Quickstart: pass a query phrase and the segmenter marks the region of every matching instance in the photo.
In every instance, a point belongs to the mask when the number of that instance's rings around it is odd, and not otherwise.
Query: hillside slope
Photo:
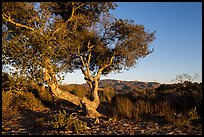
[[[109,87],[107,88],[112,88],[117,92],[126,92],[131,91],[135,89],[140,89],[142,90],[150,88],[156,88],[160,86],[161,84],[162,83],[154,82],[150,82],[134,81],[125,81],[110,79],[106,79],[104,80],[100,80],[99,83],[99,87],[102,88]],[[81,85],[88,86],[87,84],[83,84]]]

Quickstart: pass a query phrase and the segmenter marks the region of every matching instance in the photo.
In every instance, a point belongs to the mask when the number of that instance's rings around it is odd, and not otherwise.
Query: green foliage
[[[62,128],[66,125],[64,124],[67,123],[66,119],[67,121],[66,112],[64,109],[62,112],[59,110],[59,113],[55,115],[55,121],[52,121],[51,123],[54,127],[55,128]]]
[[[28,89],[24,86],[24,82],[27,80],[26,77],[24,77],[15,72],[13,73],[7,73],[3,72],[2,75],[2,90],[7,91],[12,91],[10,90],[18,92],[19,91],[25,91]]]
[[[87,123],[82,121],[75,117],[74,117],[73,113],[69,115],[69,116],[68,118],[65,110],[60,111],[59,109],[59,113],[58,113],[54,116],[54,120],[50,122],[50,123],[54,128],[65,131],[70,131],[70,130],[77,134],[79,134],[86,130],[87,124]]]
[[[154,32],[152,33],[147,32],[143,26],[139,25],[133,23],[133,21],[118,19],[113,19],[109,16],[103,16],[94,26],[93,24],[93,29],[89,32],[85,31],[84,34],[82,32],[80,39],[78,46],[78,51],[74,57],[73,61],[77,64],[76,68],[82,68],[85,70],[89,69],[88,75],[100,73],[100,70],[105,75],[113,71],[117,72],[125,68],[129,69],[135,65],[137,60],[146,56],[153,51],[149,49],[149,44],[155,39]]]
[[[42,79],[43,69],[47,65],[45,61],[48,57],[51,61],[51,65],[54,70],[56,74],[60,71],[66,71],[64,72],[72,71],[71,63],[71,59],[76,57],[71,55],[77,48],[75,48],[78,43],[83,35],[80,35],[83,30],[87,30],[93,23],[97,21],[101,14],[104,13],[109,12],[109,10],[114,9],[117,5],[111,2],[43,2],[35,3],[37,2],[2,2],[2,16],[3,20],[2,24],[3,28],[2,33],[2,57],[3,65],[11,65],[21,72],[20,73],[25,75],[35,80]],[[51,18],[55,20],[52,23],[50,20]]]
[[[197,113],[196,107],[195,107],[189,111],[188,114],[189,120],[192,120],[190,121],[194,120],[198,120],[199,118],[198,114]]]

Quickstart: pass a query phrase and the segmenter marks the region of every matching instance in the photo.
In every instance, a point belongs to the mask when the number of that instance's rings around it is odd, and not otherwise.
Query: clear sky
[[[115,10],[110,13],[116,17],[116,18],[129,19],[133,20],[136,24],[144,25],[146,29],[152,31],[156,31],[156,38],[149,48],[154,48],[154,52],[150,54],[144,58],[140,59],[136,66],[127,71],[123,71],[123,73],[111,73],[105,77],[104,75],[101,79],[112,79],[125,80],[154,81],[162,83],[171,83],[171,80],[176,78],[176,75],[186,73],[190,75],[197,73],[200,77],[194,81],[202,82],[202,2],[117,2],[118,6]],[[85,83],[83,78],[83,74],[79,71],[75,71],[75,73],[69,73],[67,74],[63,83],[73,84],[74,83]]]

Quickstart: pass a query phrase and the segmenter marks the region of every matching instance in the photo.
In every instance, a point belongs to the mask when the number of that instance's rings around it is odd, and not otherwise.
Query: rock
[[[114,133],[112,131],[108,131],[108,135],[112,135]]]
[[[87,126],[86,129],[87,130],[91,129],[91,128]]]
[[[98,118],[96,118],[96,121],[95,119],[94,124],[99,124],[100,122]]]
[[[144,130],[140,130],[141,134],[144,134]]]
[[[66,133],[68,135],[73,133],[73,131],[65,131],[65,135]]]
[[[167,135],[171,135],[175,133],[174,132],[171,132],[167,133]]]

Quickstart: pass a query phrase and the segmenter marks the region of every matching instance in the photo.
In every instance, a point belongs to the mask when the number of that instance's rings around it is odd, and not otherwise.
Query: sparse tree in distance
[[[192,82],[200,76],[197,74],[195,74],[192,76],[188,74],[184,73],[182,74],[180,74],[175,77],[177,78],[171,81],[176,81],[180,83],[182,83],[186,81],[191,82]]]
[[[66,100],[82,108],[87,117],[95,118],[101,116],[96,110],[100,102],[98,94],[98,83],[101,75],[105,75],[112,71],[119,71],[133,67],[138,59],[146,56],[153,51],[149,49],[149,45],[154,39],[154,33],[146,32],[143,25],[136,25],[133,21],[118,19],[116,19],[108,14],[110,9],[115,9],[116,5],[111,2],[43,2],[39,3],[27,2],[2,2],[2,16],[3,20],[2,25],[2,49],[3,65],[10,65],[19,70],[21,75],[26,75],[28,79],[32,79],[35,81],[43,81],[47,83],[53,93],[58,97]],[[81,69],[85,79],[91,90],[92,94],[92,99],[90,100],[85,97],[78,97],[68,92],[59,89],[58,84],[57,76],[61,71],[66,73],[76,69]]]

